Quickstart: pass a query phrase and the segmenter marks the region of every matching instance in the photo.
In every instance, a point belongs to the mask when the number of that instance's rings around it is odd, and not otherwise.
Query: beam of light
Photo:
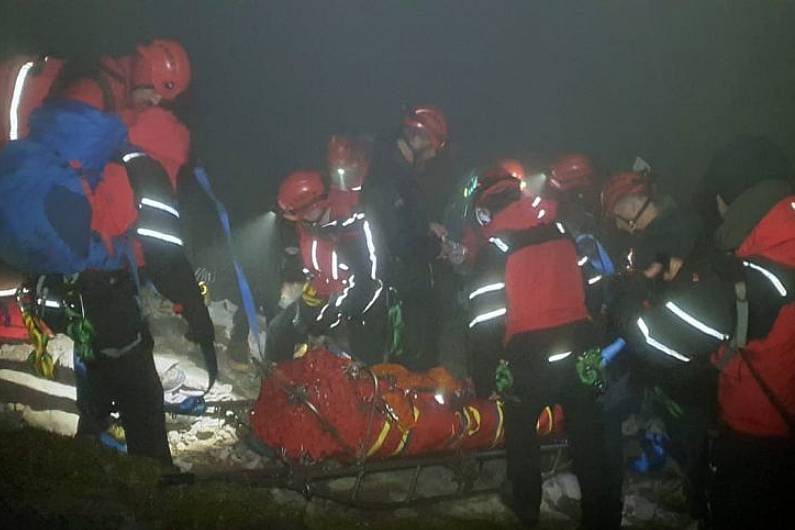
[[[27,62],[21,66],[17,74],[12,94],[9,112],[9,140],[17,140],[19,135],[19,116],[18,111],[26,79],[30,70],[34,64],[33,62]]]
[[[0,379],[44,393],[53,396],[72,400],[76,400],[76,391],[75,387],[54,381],[47,380],[30,374],[8,369],[0,369]]]

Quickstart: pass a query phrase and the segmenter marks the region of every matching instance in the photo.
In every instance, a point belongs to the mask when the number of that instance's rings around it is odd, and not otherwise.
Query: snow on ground
[[[59,335],[50,342],[49,350],[59,365],[56,381],[45,381],[34,376],[26,362],[30,347],[26,345],[3,345],[0,349],[0,417],[12,416],[34,426],[67,435],[74,434],[77,426],[70,340]],[[167,414],[168,437],[175,463],[184,471],[202,472],[260,468],[269,462],[250,448],[245,428],[232,414],[197,417]],[[177,402],[190,395],[201,395],[207,387],[207,377],[198,348],[184,339],[185,323],[172,311],[171,304],[151,293],[142,299],[155,339],[155,360],[164,388],[166,402]],[[624,524],[632,527],[683,528],[692,522],[684,515],[680,481],[670,469],[659,476],[652,477],[626,474]],[[255,372],[242,373],[231,368],[226,353],[235,305],[227,301],[211,302],[210,311],[215,324],[218,344],[220,379],[205,397],[208,401],[255,399],[260,385]],[[553,527],[577,526],[579,493],[576,477],[569,472],[561,472],[545,479],[542,519]],[[512,515],[495,493],[460,500],[443,502],[422,508],[405,508],[390,512],[390,517],[415,517],[421,512],[492,521],[512,521]],[[401,471],[368,476],[366,494],[376,494],[381,500],[398,500],[405,494],[411,472]],[[418,491],[420,495],[454,491],[450,469],[434,466],[423,473]],[[308,512],[323,511],[330,503],[316,498],[309,502],[299,494],[283,490],[273,490],[275,499],[286,504],[303,506]],[[484,479],[498,485],[504,475],[504,461],[496,461],[486,465]],[[331,491],[343,492],[353,484],[353,479],[338,479],[327,484]]]

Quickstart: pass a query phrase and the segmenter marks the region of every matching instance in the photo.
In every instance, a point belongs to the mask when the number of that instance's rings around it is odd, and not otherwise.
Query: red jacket
[[[337,226],[352,217],[360,193],[332,188],[329,193],[328,203],[330,210],[330,223],[337,223],[329,231],[319,227],[307,227],[298,223],[299,246],[304,267],[310,271],[312,285],[319,296],[325,298],[343,291],[351,274],[350,264],[344,263],[343,248],[362,236],[360,223],[354,223],[351,230],[339,230]]]
[[[59,76],[63,66],[63,61],[54,57],[40,58],[29,56],[18,56],[0,63],[0,149],[10,140],[25,138],[28,132],[28,121],[31,113],[40,106],[49,93],[52,86]]]
[[[128,107],[129,99],[131,68],[131,57],[116,58],[112,57],[103,57],[100,61],[101,69],[99,75],[107,83],[113,103],[114,109],[105,109],[105,95],[102,88],[96,78],[86,77],[75,80],[64,89],[62,96],[66,99],[83,102],[103,111],[109,111],[120,112]]]
[[[517,334],[552,328],[587,319],[588,314],[581,271],[577,263],[578,259],[575,245],[570,239],[558,238],[544,242],[521,247],[508,255],[504,270],[505,295],[507,312],[504,345]],[[488,225],[481,227],[484,239],[497,238],[502,234],[516,234],[554,223],[556,215],[556,204],[550,200],[541,200],[525,196],[497,213]]]
[[[719,382],[719,399],[722,419],[734,430],[758,436],[770,436],[785,437],[789,435],[787,425],[762,391],[741,356],[735,356],[721,372]],[[749,341],[746,348],[747,356],[761,377],[782,402],[791,415],[795,415],[795,303],[790,303],[781,309],[771,331],[765,338]],[[735,253],[738,257],[747,258],[760,256],[789,267],[795,267],[795,196],[790,196],[777,203],[756,226]]]
[[[129,113],[128,119],[130,123],[129,134],[130,142],[161,164],[168,175],[174,192],[176,192],[177,178],[180,167],[186,163],[190,144],[190,136],[188,130],[170,112],[158,107],[153,107],[137,113]],[[134,226],[138,219],[138,208],[126,169],[122,164],[110,163],[105,168],[102,179],[89,198],[92,204],[92,230],[99,234],[106,246],[110,250],[112,239],[127,233]],[[141,252],[137,252],[140,264],[142,264]]]

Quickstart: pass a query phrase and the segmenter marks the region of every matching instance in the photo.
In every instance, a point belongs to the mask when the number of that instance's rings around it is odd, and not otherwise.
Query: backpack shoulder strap
[[[789,412],[784,404],[759,373],[748,356],[745,350],[748,334],[749,312],[745,281],[738,281],[735,285],[736,309],[736,323],[735,332],[727,350],[717,364],[717,368],[721,370],[738,354],[748,368],[750,373],[760,389],[788,427],[791,434],[795,434],[795,417]]]
[[[716,364],[717,370],[722,370],[736,355],[742,349],[746,346],[748,333],[749,321],[749,312],[746,283],[743,281],[739,281],[734,284],[736,316],[735,331],[726,351]]]
[[[113,96],[112,90],[108,81],[103,74],[107,72],[105,68],[91,77],[96,82],[102,93],[103,103],[103,112],[115,113],[117,110],[115,100]]]

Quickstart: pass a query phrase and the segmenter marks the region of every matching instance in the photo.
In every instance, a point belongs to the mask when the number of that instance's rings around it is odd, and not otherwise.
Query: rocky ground
[[[60,365],[56,381],[44,381],[34,376],[25,362],[30,347],[4,345],[0,350],[0,424],[5,432],[20,432],[22,424],[68,436],[74,434],[77,422],[74,381],[71,371],[71,343],[66,337],[55,337],[48,348]],[[236,470],[257,470],[275,463],[252,443],[245,427],[245,412],[236,415],[221,413],[199,417],[168,415],[169,441],[176,466],[182,471],[204,476]],[[415,528],[418,520],[426,524],[459,521],[480,522],[474,527],[512,527],[516,521],[495,494],[387,511],[360,511],[284,489],[263,489],[264,498],[280,510],[300,514],[303,521],[330,521],[329,516],[379,528],[398,519]],[[147,296],[145,304],[156,340],[156,363],[163,382],[166,401],[177,401],[203,392],[207,379],[198,350],[183,338],[184,325],[171,311],[170,305],[154,296]],[[669,466],[656,477],[626,473],[624,525],[636,528],[683,528],[692,523],[683,513],[682,485],[673,467]],[[221,378],[206,397],[207,401],[230,401],[256,398],[259,384],[256,373],[231,370],[225,351],[234,306],[225,300],[211,303],[211,312],[218,331]],[[579,493],[576,479],[570,472],[562,471],[548,477],[544,484],[543,516],[545,528],[576,528]],[[395,500],[404,495],[411,476],[411,470],[376,474],[366,478],[364,494],[380,500]],[[421,496],[453,491],[452,472],[444,467],[432,467],[422,472],[418,491]],[[484,477],[492,485],[498,485],[504,473],[504,462],[496,461],[485,466]],[[325,483],[330,492],[339,493],[353,486],[353,478],[343,478]],[[220,526],[206,522],[185,526],[196,528],[248,528],[245,524]]]

